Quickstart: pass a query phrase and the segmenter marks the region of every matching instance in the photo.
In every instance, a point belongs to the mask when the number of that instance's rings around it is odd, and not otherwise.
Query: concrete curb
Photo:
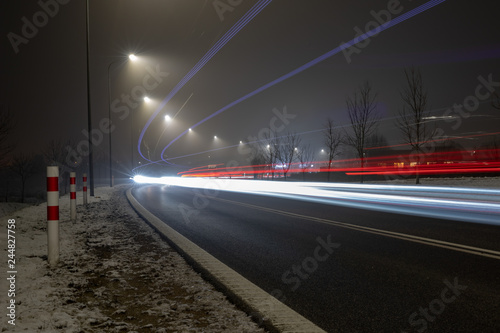
[[[188,261],[204,274],[211,282],[224,291],[230,300],[242,308],[248,313],[262,326],[272,332],[326,332],[308,320],[227,266],[166,224],[143,207],[133,196],[131,188],[126,191],[127,198],[132,206],[140,216],[172,244],[176,249],[187,257]]]

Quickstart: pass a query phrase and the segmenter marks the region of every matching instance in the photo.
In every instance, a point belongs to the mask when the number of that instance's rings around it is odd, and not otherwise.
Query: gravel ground
[[[7,219],[15,218],[16,222],[16,262],[18,272],[16,278],[16,314],[15,327],[7,322],[8,317],[3,316],[1,331],[58,332],[265,332],[243,312],[230,303],[223,294],[217,291],[187,264],[184,259],[153,231],[131,208],[125,196],[125,185],[112,188],[99,188],[86,209],[79,204],[77,221],[69,222],[69,200],[67,196],[60,199],[61,220],[60,224],[61,256],[59,267],[52,269],[48,267],[46,259],[46,205],[32,206],[3,217],[2,240],[7,239],[6,230]],[[2,278],[2,304],[8,305],[5,291],[9,288]],[[2,247],[7,258],[6,245]]]

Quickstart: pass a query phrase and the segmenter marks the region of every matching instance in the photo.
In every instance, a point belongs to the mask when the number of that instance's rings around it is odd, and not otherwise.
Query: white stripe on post
[[[58,182],[59,170],[57,166],[47,166],[47,220],[48,260],[49,266],[56,266],[59,260],[59,195]]]
[[[76,173],[74,172],[70,172],[70,216],[71,220],[76,220]]]
[[[83,175],[83,204],[87,205],[87,175],[85,172]]]

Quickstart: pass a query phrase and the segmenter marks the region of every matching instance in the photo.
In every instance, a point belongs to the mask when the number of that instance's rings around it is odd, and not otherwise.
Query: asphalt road
[[[496,226],[385,213],[281,198],[217,191],[206,191],[159,185],[143,185],[135,188],[132,193],[140,203],[163,221],[257,285],[328,332],[500,332],[500,256],[482,250],[500,251],[500,227]]]

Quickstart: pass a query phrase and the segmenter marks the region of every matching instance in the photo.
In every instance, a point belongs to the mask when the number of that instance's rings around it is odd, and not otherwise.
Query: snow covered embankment
[[[15,327],[8,323],[9,318],[4,313],[0,331],[61,332],[263,332],[245,313],[239,310],[202,278],[141,219],[137,215],[128,204],[124,194],[125,186],[113,188],[96,188],[96,197],[91,199],[87,209],[78,204],[78,217],[76,222],[69,221],[69,196],[60,198],[60,265],[53,270],[47,266],[46,204],[31,207],[3,216],[0,234],[3,252],[2,305],[5,313],[8,304],[7,291],[7,219],[16,219],[16,312]]]

